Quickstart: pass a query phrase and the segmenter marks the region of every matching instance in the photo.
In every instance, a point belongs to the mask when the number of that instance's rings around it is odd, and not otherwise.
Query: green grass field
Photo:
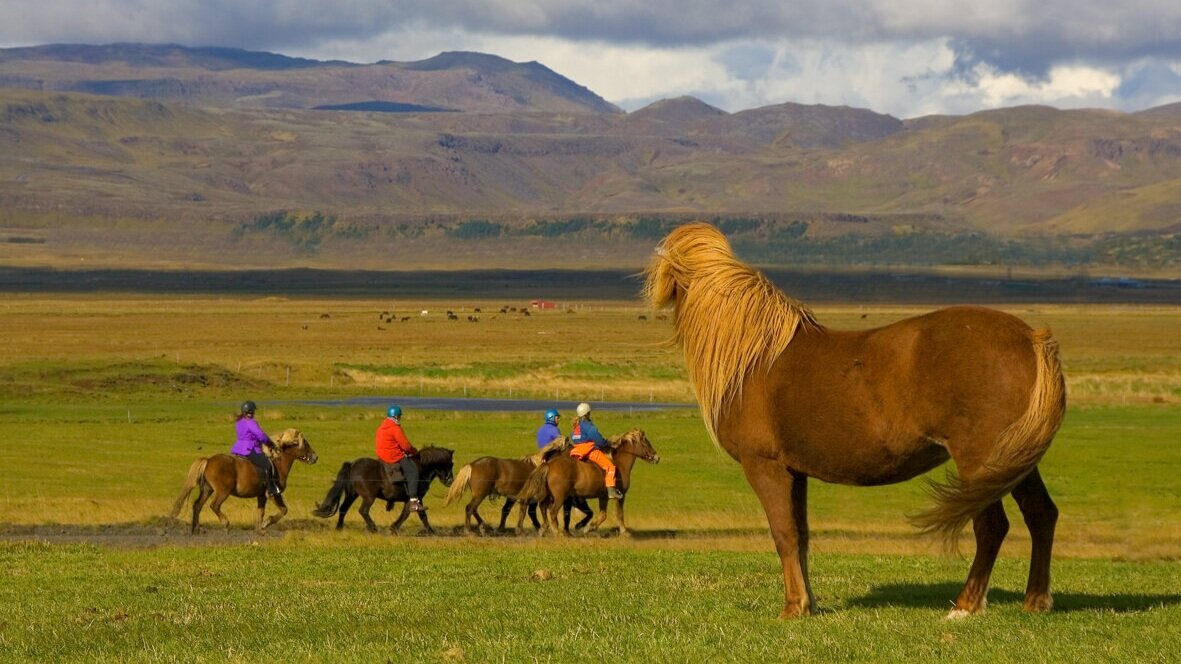
[[[577,313],[453,322],[417,318],[398,330],[376,331],[376,315],[391,304],[364,300],[64,297],[8,297],[0,308],[0,437],[0,660],[23,661],[343,661],[888,661],[901,659],[1011,661],[1174,661],[1181,637],[1181,346],[1177,309],[1133,307],[1029,307],[1015,312],[1035,324],[1050,324],[1061,341],[1073,405],[1040,468],[1061,512],[1053,568],[1056,611],[1044,616],[1021,611],[1029,539],[1013,504],[1007,505],[1013,526],[994,575],[988,613],[953,623],[942,619],[966,575],[973,545],[966,535],[956,556],[914,533],[904,517],[928,504],[920,482],[870,489],[811,483],[812,579],[823,612],[788,624],[774,619],[782,605],[782,578],[762,513],[738,466],[713,448],[694,409],[656,413],[601,412],[595,420],[609,434],[642,427],[663,458],[659,465],[638,464],[626,506],[633,539],[604,536],[569,540],[459,535],[463,505],[442,506],[443,488],[436,484],[426,502],[440,537],[423,537],[413,517],[398,536],[366,534],[354,512],[341,533],[311,514],[343,461],[370,455],[380,410],[298,404],[299,399],[404,393],[538,396],[556,388],[564,399],[690,399],[678,356],[659,344],[670,329],[629,303],[585,303]],[[191,460],[229,448],[233,407],[246,396],[260,402],[260,422],[271,434],[291,426],[305,431],[321,462],[294,468],[287,493],[291,512],[272,534],[252,534],[252,501],[228,501],[231,533],[212,528],[195,537],[165,518]],[[459,465],[486,454],[518,456],[528,452],[540,415],[411,411],[404,422],[413,442],[453,448]],[[816,315],[836,327],[878,325],[918,310],[911,307],[825,307]],[[395,308],[445,310],[456,303],[414,301]],[[347,372],[354,366],[384,367],[367,379]],[[245,311],[268,323],[257,327],[241,323]],[[483,504],[485,519],[498,517],[500,504]],[[392,516],[376,507],[373,515],[383,528]]]

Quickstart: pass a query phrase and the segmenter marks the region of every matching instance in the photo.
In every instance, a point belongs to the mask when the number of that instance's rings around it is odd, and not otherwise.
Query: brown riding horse
[[[387,512],[397,502],[403,502],[403,510],[389,528],[395,535],[411,512],[409,508],[409,496],[404,482],[394,482],[394,495],[387,495],[384,488],[384,471],[381,462],[374,458],[359,458],[352,462],[343,463],[325,498],[313,511],[314,516],[326,518],[339,513],[336,530],[342,529],[345,517],[352,504],[359,496],[362,502],[358,510],[365,522],[368,531],[377,532],[377,525],[368,514],[374,502],[379,499],[387,501]],[[414,495],[422,501],[435,478],[439,478],[446,487],[453,483],[453,450],[431,446],[419,450],[419,455],[409,457],[419,466],[419,482]],[[434,534],[425,510],[417,512],[425,530],[428,534]]]
[[[220,510],[221,505],[228,497],[257,498],[257,509],[256,530],[261,533],[286,515],[288,509],[282,501],[276,501],[280,512],[263,520],[267,498],[265,488],[254,465],[243,458],[227,454],[219,454],[209,457],[199,458],[191,465],[186,481],[170,513],[171,518],[177,517],[183,504],[193,489],[199,486],[200,491],[192,506],[191,533],[196,534],[198,530],[200,512],[206,501],[213,496],[209,506],[225,528],[229,530],[229,520]],[[285,489],[287,478],[293,464],[297,460],[312,464],[317,463],[318,457],[304,436],[297,429],[288,429],[274,439],[274,452],[269,454],[277,472],[279,489]]]
[[[1009,526],[1001,500],[1012,492],[1032,536],[1032,556],[1024,607],[1030,611],[1050,610],[1049,570],[1057,511],[1036,468],[1064,417],[1066,395],[1056,344],[1048,330],[1035,330],[1007,313],[980,307],[954,307],[903,320],[881,328],[855,332],[831,330],[818,323],[809,310],[783,294],[761,274],[736,259],[724,235],[710,224],[694,223],[676,228],[662,241],[646,273],[645,296],[654,307],[674,305],[675,339],[683,348],[689,373],[711,439],[740,463],[767,516],[781,561],[785,585],[784,617],[804,615],[816,610],[808,576],[807,479],[866,486],[906,481],[953,458],[957,469],[944,485],[932,485],[935,506],[914,518],[916,524],[953,542],[967,522],[973,522],[977,550],[966,583],[955,602],[953,617],[983,611],[991,570]]]
[[[479,534],[485,532],[486,524],[477,511],[479,506],[487,497],[503,496],[506,500],[498,529],[503,532],[508,515],[516,501],[515,497],[524,485],[530,474],[547,459],[572,447],[571,439],[564,437],[555,440],[535,454],[519,459],[498,458],[489,456],[481,457],[461,468],[444,501],[444,507],[458,499],[470,486],[472,497],[465,507],[465,530]],[[575,527],[580,529],[594,516],[585,500],[580,500],[574,505],[586,515]],[[536,517],[535,507],[531,505],[529,515],[536,529],[542,529]],[[569,521],[569,510],[565,517]],[[474,517],[476,526],[471,525]]]
[[[542,505],[545,526],[562,536],[569,535],[568,529],[559,529],[558,514],[567,497],[598,498],[600,510],[598,517],[587,526],[586,533],[597,529],[607,517],[607,495],[604,471],[593,463],[577,460],[567,455],[559,455],[537,468],[529,477],[525,485],[517,495],[517,500],[522,502],[517,529],[522,530],[526,505],[529,501]],[[622,535],[628,535],[624,517],[623,504],[630,486],[632,469],[637,458],[653,464],[659,463],[659,457],[642,430],[635,429],[610,439],[612,461],[617,468],[616,487],[625,495],[616,502],[616,513]]]

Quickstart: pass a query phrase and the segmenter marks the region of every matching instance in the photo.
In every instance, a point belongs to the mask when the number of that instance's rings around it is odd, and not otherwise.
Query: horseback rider
[[[589,403],[583,402],[578,405],[576,409],[577,418],[573,425],[571,438],[574,444],[569,454],[576,459],[590,461],[601,467],[605,473],[605,482],[608,499],[620,499],[624,496],[616,487],[616,468],[606,450],[610,450],[610,445],[590,419],[591,407]]]
[[[236,441],[231,450],[231,454],[245,459],[255,466],[259,477],[267,492],[282,506],[281,492],[273,465],[267,456],[263,451],[264,447],[274,447],[274,443],[255,420],[256,404],[249,399],[241,404],[239,412],[236,417]]]
[[[409,455],[417,455],[418,451],[408,440],[400,423],[403,412],[399,405],[391,405],[387,410],[387,416],[376,431],[376,456],[383,464],[383,489],[386,496],[391,498],[394,494],[394,481],[392,476],[396,469],[400,469],[405,481],[410,511],[419,512],[426,510],[418,497],[419,475],[418,465]]]
[[[555,408],[549,408],[544,415],[544,422],[541,427],[537,430],[536,437],[537,447],[540,449],[544,448],[557,439],[563,437],[557,423],[560,418],[560,412]]]

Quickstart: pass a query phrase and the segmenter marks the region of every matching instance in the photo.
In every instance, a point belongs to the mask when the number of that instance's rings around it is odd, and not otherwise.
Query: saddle
[[[399,464],[390,464],[382,462],[384,472],[385,472],[392,482],[405,482],[405,476],[403,471]]]

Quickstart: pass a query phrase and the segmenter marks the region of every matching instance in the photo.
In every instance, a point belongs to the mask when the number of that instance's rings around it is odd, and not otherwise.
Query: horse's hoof
[[[1053,604],[1052,596],[1048,593],[1044,594],[1028,595],[1025,599],[1023,606],[1025,611],[1030,612],[1042,613],[1051,611]]]
[[[625,538],[631,538],[633,534],[629,531],[625,529],[620,529],[619,534],[620,537]]]
[[[779,620],[786,620],[799,618],[807,616],[811,614],[811,610],[805,606],[791,606],[785,607],[778,617]]]
[[[945,616],[945,620],[956,621],[961,620],[972,615],[972,613],[964,609],[953,609]]]

